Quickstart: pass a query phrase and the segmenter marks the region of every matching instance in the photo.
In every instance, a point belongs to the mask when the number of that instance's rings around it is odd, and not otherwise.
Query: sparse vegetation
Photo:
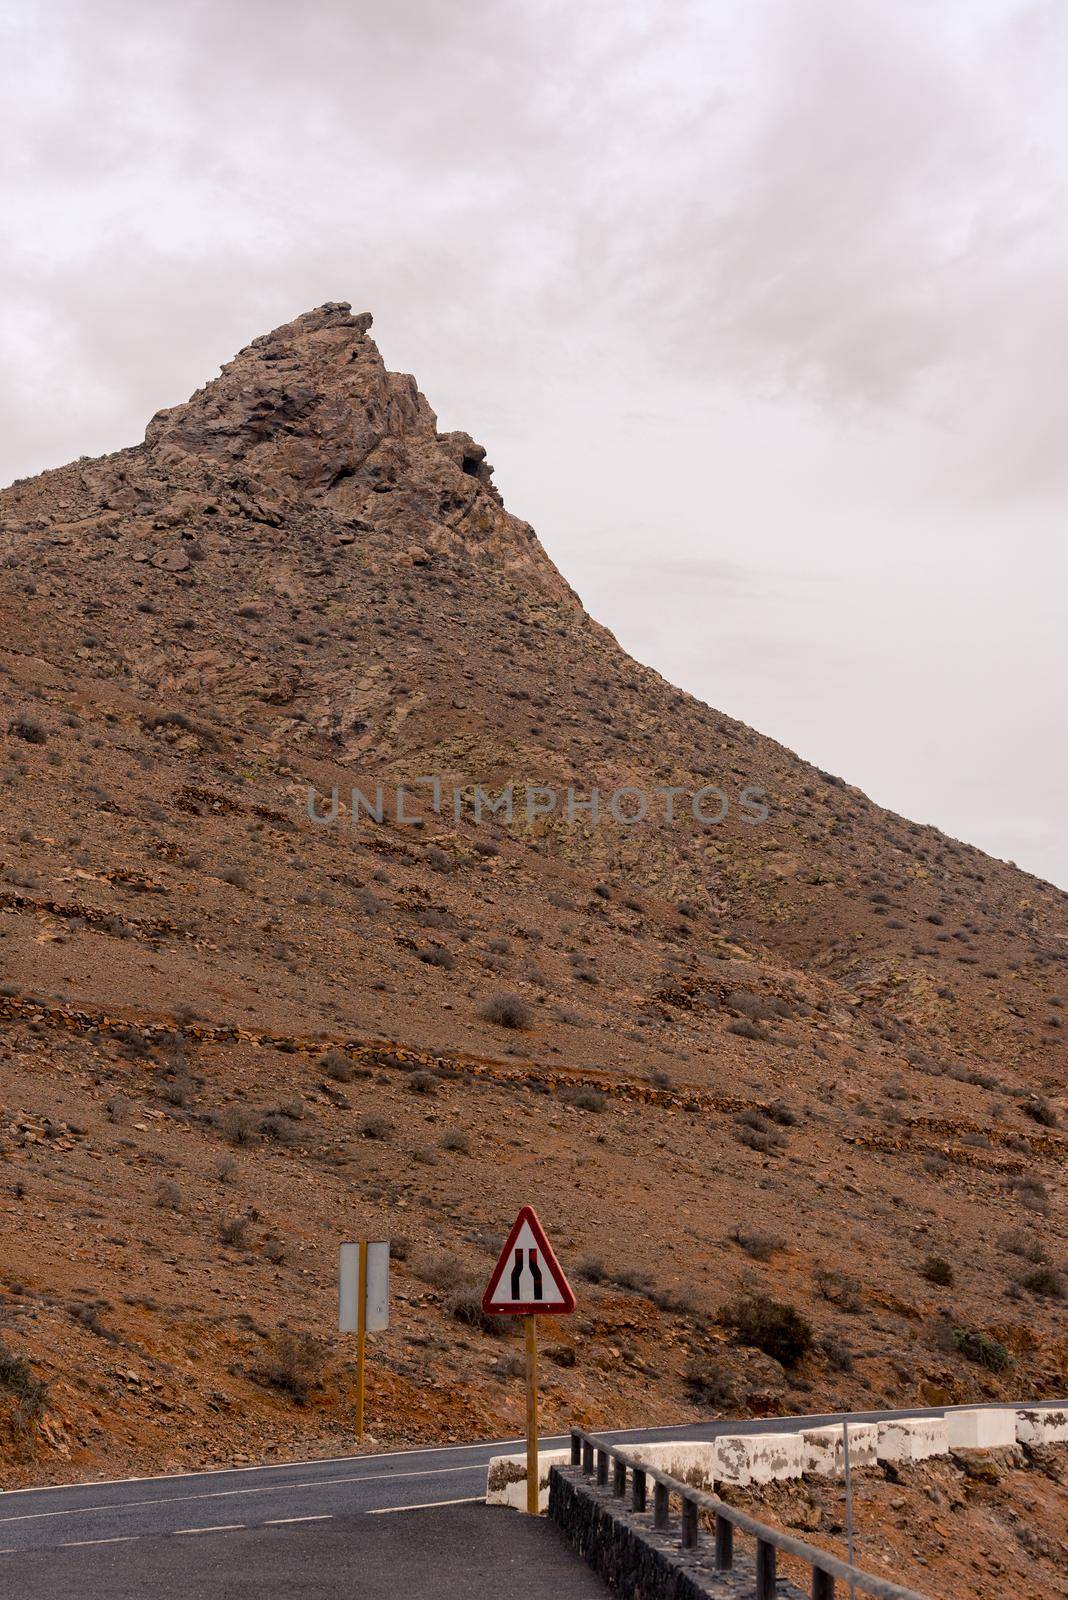
[[[181,1211],[183,1202],[182,1192],[178,1183],[171,1179],[163,1179],[157,1186],[155,1196],[155,1202],[158,1207],[175,1211]]]
[[[386,1141],[392,1136],[392,1123],[384,1116],[373,1114],[368,1114],[360,1119],[357,1125],[357,1131],[361,1137],[375,1141]]]
[[[603,1093],[591,1085],[577,1084],[563,1086],[559,1092],[559,1099],[566,1104],[587,1112],[600,1113],[605,1109],[606,1099]]]
[[[751,1258],[763,1262],[768,1261],[778,1251],[784,1248],[784,1241],[779,1235],[735,1226],[730,1232],[729,1238]]]
[[[853,1352],[842,1338],[834,1332],[830,1332],[820,1337],[819,1348],[832,1370],[850,1374],[854,1369],[854,1359]]]
[[[100,1320],[100,1311],[110,1309],[109,1301],[99,1298],[95,1300],[86,1300],[73,1303],[67,1308],[71,1319],[109,1344],[116,1345],[120,1343],[118,1336]]]
[[[955,1281],[955,1274],[951,1263],[943,1257],[935,1256],[928,1256],[920,1267],[920,1274],[931,1284],[942,1287],[952,1287]]]
[[[305,1139],[298,1124],[300,1118],[294,1118],[284,1107],[261,1118],[258,1131],[266,1138],[278,1144],[291,1148],[300,1145]]]
[[[840,1270],[821,1267],[815,1271],[816,1285],[822,1297],[841,1310],[855,1314],[861,1310],[863,1303],[860,1283],[856,1278]]]
[[[1033,1174],[1022,1174],[1011,1181],[1018,1201],[1026,1208],[1040,1214],[1045,1215],[1049,1208],[1048,1192],[1043,1181]]]
[[[12,1418],[13,1430],[18,1439],[35,1432],[49,1407],[48,1385],[34,1375],[27,1359],[15,1353],[0,1339],[0,1392],[10,1397],[14,1402]]]
[[[257,1143],[258,1133],[256,1119],[246,1108],[232,1106],[217,1114],[216,1119],[217,1126],[225,1139],[234,1146],[243,1147]]]
[[[17,714],[9,723],[8,728],[9,733],[27,743],[38,745],[44,745],[47,741],[47,735],[43,726],[38,719],[26,713]]]
[[[1044,1246],[1033,1235],[1020,1230],[1015,1230],[1002,1235],[998,1242],[1001,1249],[1006,1251],[1034,1264],[1044,1264],[1048,1258]]]
[[[1064,1297],[1064,1281],[1062,1275],[1051,1266],[1038,1266],[1024,1276],[1021,1280],[1022,1287],[1032,1293],[1045,1298],[1060,1299]]]
[[[965,1327],[954,1327],[952,1331],[952,1342],[957,1351],[968,1359],[995,1373],[1003,1372],[1012,1365],[1012,1357],[1005,1345],[992,1336],[979,1330]]]
[[[1022,1102],[1021,1108],[1025,1114],[1041,1126],[1048,1127],[1055,1127],[1058,1123],[1058,1116],[1055,1110],[1048,1101],[1040,1097],[1036,1097]]]
[[[482,1008],[481,1015],[484,1020],[502,1027],[517,1030],[529,1027],[531,1019],[530,1008],[525,1000],[518,995],[507,993],[501,993],[491,997]]]
[[[697,1404],[719,1410],[726,1408],[736,1400],[736,1389],[730,1373],[727,1368],[713,1357],[707,1355],[699,1359],[694,1357],[684,1367],[682,1376],[684,1388],[689,1398]]]
[[[462,1287],[455,1290],[449,1295],[446,1305],[449,1314],[458,1321],[483,1332],[499,1336],[506,1332],[505,1319],[485,1312],[482,1307],[480,1294],[474,1289]]]
[[[341,1050],[332,1046],[319,1059],[319,1068],[325,1076],[335,1082],[349,1083],[358,1078],[368,1076],[369,1069],[356,1062]]]
[[[439,1253],[421,1259],[414,1266],[415,1275],[430,1286],[440,1290],[454,1290],[465,1282],[468,1275],[461,1261],[456,1257],[448,1253]]]
[[[441,945],[431,945],[417,950],[418,959],[426,965],[450,971],[456,966],[456,959],[452,951]]]
[[[751,1041],[766,1041],[770,1039],[770,1035],[765,1029],[746,1019],[737,1019],[728,1024],[727,1031],[732,1034]]]
[[[233,1215],[222,1218],[219,1223],[218,1234],[220,1243],[229,1249],[242,1250],[247,1249],[249,1245],[250,1220],[247,1215]]]
[[[721,1323],[729,1330],[737,1343],[758,1348],[787,1368],[797,1366],[812,1345],[812,1329],[806,1318],[793,1307],[764,1295],[756,1294],[741,1297],[724,1307],[719,1314]]]
[[[298,1404],[305,1404],[311,1393],[322,1381],[326,1365],[327,1353],[325,1343],[309,1332],[285,1330],[273,1337],[257,1374],[261,1380],[287,1394]]]
[[[160,1086],[161,1097],[170,1105],[179,1109],[189,1108],[196,1096],[196,1087],[189,1075],[185,1073],[178,1073],[164,1079]]]
[[[786,1147],[787,1137],[780,1127],[769,1121],[763,1113],[754,1109],[741,1112],[735,1116],[732,1130],[735,1138],[747,1147],[764,1154],[773,1154]]]

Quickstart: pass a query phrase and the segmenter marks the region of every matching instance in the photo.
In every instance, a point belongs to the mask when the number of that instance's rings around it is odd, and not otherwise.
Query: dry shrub
[[[758,1348],[785,1367],[796,1366],[812,1345],[812,1329],[806,1318],[793,1307],[764,1295],[758,1294],[742,1297],[724,1307],[720,1313],[720,1321],[732,1334],[737,1343]]]
[[[287,1394],[298,1404],[304,1404],[314,1388],[321,1383],[326,1364],[327,1352],[325,1343],[314,1335],[305,1331],[286,1331],[276,1334],[272,1340],[258,1374],[263,1381]]]
[[[522,997],[509,993],[500,993],[491,997],[482,1008],[481,1017],[485,1020],[499,1026],[511,1029],[523,1029],[529,1026],[531,1018],[530,1008]]]
[[[14,1401],[12,1424],[16,1437],[21,1438],[36,1431],[48,1407],[48,1386],[44,1381],[35,1377],[27,1359],[14,1353],[7,1345],[0,1341],[0,1390]]]

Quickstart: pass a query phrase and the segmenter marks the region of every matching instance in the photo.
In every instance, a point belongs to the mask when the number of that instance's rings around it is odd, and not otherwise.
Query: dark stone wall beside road
[[[579,1469],[555,1467],[550,1472],[549,1513],[573,1548],[609,1586],[626,1600],[742,1600],[753,1595],[755,1580],[754,1561],[736,1551],[732,1573],[717,1573],[714,1567],[712,1537],[702,1536],[694,1550],[680,1549],[678,1523],[665,1532],[653,1529],[651,1512],[631,1512],[628,1500],[615,1497],[608,1488],[599,1488],[584,1478]],[[781,1578],[776,1591],[781,1600],[807,1600],[802,1590]]]

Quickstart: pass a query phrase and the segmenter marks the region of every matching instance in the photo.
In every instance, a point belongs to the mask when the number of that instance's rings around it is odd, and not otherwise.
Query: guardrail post
[[[582,1444],[581,1437],[578,1430],[572,1429],[570,1436],[570,1457],[572,1466],[580,1465]]]
[[[589,1439],[584,1438],[582,1445],[582,1470],[584,1474],[588,1476],[592,1475],[593,1469],[593,1445]]]
[[[635,1467],[632,1471],[632,1509],[637,1512],[644,1512],[646,1508],[647,1492],[647,1483],[646,1474],[643,1469]]]
[[[776,1584],[776,1546],[765,1539],[758,1539],[756,1555],[756,1583],[755,1600],[775,1600]]]
[[[617,1456],[613,1458],[613,1493],[620,1497],[624,1496],[626,1491],[626,1484],[627,1466],[625,1460]]]
[[[655,1528],[662,1529],[668,1526],[669,1504],[669,1491],[666,1484],[656,1480],[654,1484],[654,1500],[653,1523]]]
[[[688,1496],[684,1496],[682,1502],[681,1535],[681,1544],[683,1548],[690,1548],[696,1545],[698,1537],[698,1507],[696,1501]]]
[[[812,1600],[834,1600],[835,1588],[835,1580],[833,1575],[819,1568],[813,1568],[812,1583]]]
[[[733,1565],[733,1524],[725,1517],[717,1513],[715,1517],[715,1565],[717,1570],[731,1570]]]
[[[598,1448],[595,1453],[596,1467],[596,1482],[598,1486],[606,1486],[608,1477],[608,1456],[605,1450]]]

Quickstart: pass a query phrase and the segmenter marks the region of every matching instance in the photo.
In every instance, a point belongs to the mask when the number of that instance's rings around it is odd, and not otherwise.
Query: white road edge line
[[[236,1524],[229,1525],[217,1525],[205,1527],[194,1527],[174,1530],[174,1535],[191,1535],[224,1531],[237,1531],[242,1530],[248,1525]]]
[[[185,1502],[276,1493],[296,1489],[317,1489],[345,1484],[389,1482],[421,1476],[438,1476],[485,1471],[484,1463],[470,1466],[440,1468],[378,1474],[359,1474],[334,1478],[320,1478],[283,1485],[270,1484],[244,1489],[230,1489],[198,1494],[169,1496],[132,1501],[121,1501],[32,1513],[17,1513],[10,1517],[0,1516],[0,1524],[91,1514],[102,1511],[116,1512],[148,1507],[163,1507]],[[6,1499],[6,1495],[0,1499],[1,1506]]]
[[[22,1487],[5,1491],[4,1498],[19,1494],[40,1494],[87,1488],[103,1488],[129,1484],[174,1481],[197,1477],[234,1475],[254,1472],[271,1473],[306,1467],[340,1466],[424,1454],[447,1454],[462,1450],[484,1450],[503,1451],[509,1447],[525,1444],[525,1437],[500,1440],[488,1440],[459,1444],[441,1444],[409,1449],[334,1457],[323,1457],[237,1467],[218,1466],[181,1473],[138,1475],[116,1479],[83,1480],[76,1482]],[[570,1435],[556,1435],[539,1440],[542,1448],[559,1442],[567,1443]],[[654,1431],[662,1425],[656,1424]]]
[[[58,1548],[73,1548],[108,1544],[120,1542],[133,1542],[141,1536],[136,1535],[131,1536],[118,1536],[96,1539],[64,1542]]]
[[[296,1523],[304,1523],[325,1520],[333,1520],[333,1514],[318,1514],[314,1515],[299,1516],[267,1520],[261,1525],[269,1527],[286,1525]]]
[[[485,1503],[485,1495],[457,1499],[443,1500],[418,1504],[377,1508],[371,1510],[364,1514],[371,1515],[394,1514],[405,1512],[446,1506],[479,1503]]]

